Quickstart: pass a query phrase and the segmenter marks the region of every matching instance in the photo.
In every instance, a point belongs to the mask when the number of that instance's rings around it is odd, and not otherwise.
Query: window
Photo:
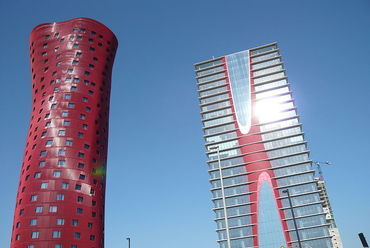
[[[56,224],[59,225],[64,225],[65,221],[63,218],[59,218],[56,220]]]
[[[40,186],[41,189],[46,189],[48,187],[48,183],[46,182],[42,182]]]
[[[45,127],[50,127],[51,126],[51,122],[49,121],[45,123]]]
[[[60,166],[64,166],[66,162],[65,160],[58,160],[57,165]]]
[[[56,200],[64,200],[64,194],[57,194],[56,196]]]
[[[75,43],[73,44],[73,48],[78,48],[79,46],[79,44]],[[73,62],[72,64],[74,65]],[[78,63],[77,62],[77,64],[78,64]]]
[[[41,172],[35,172],[34,174],[34,178],[40,178],[41,176]]]
[[[33,245],[27,245],[27,248],[35,248],[35,246]]]
[[[45,166],[46,162],[44,161],[40,161],[39,163],[39,167],[41,167]]]
[[[63,117],[68,117],[68,112],[63,111],[61,115]]]
[[[78,163],[78,168],[84,168],[84,164],[82,163]]]
[[[31,195],[30,200],[31,201],[37,201],[37,197],[39,196],[36,195]]]
[[[61,236],[61,231],[53,231],[52,234],[52,238],[60,238]]]
[[[91,107],[86,107],[85,110],[87,111],[91,111]]]
[[[43,133],[42,131],[41,137],[45,137],[47,133],[45,130]]]
[[[90,73],[89,71],[85,71],[85,73],[83,73],[87,76],[91,74]]]
[[[72,80],[72,78],[70,77],[68,77],[64,80],[67,82],[71,82]]]
[[[66,150],[62,150],[62,149],[58,151],[58,155],[63,156],[66,154]]]
[[[64,189],[68,189],[69,185],[69,183],[64,182],[61,184],[61,188]]]
[[[93,223],[88,222],[90,223],[88,223],[88,228],[92,228],[93,227]]]
[[[80,82],[79,81],[79,78],[73,78],[73,82],[76,83]]]
[[[84,144],[84,148],[87,149],[91,148],[90,147],[88,144]]]
[[[59,130],[58,133],[59,136],[65,136],[65,130]]]
[[[88,125],[86,124],[82,124],[82,128],[85,129],[89,128],[88,127]]]
[[[43,207],[42,206],[38,206],[35,208],[35,212],[38,213],[42,213],[43,209]]]
[[[49,206],[49,212],[53,213],[57,212],[57,206]]]
[[[84,157],[84,153],[80,152],[78,154],[78,158],[83,158]]]
[[[39,238],[39,232],[32,232],[31,237],[33,239]]]
[[[45,147],[46,146],[51,146],[53,142],[53,140],[50,140],[46,141]]]
[[[55,244],[54,248],[63,248],[63,245],[61,244]]]
[[[81,235],[79,232],[75,232],[74,234],[74,238],[79,239]]]
[[[70,100],[71,98],[71,94],[67,94],[63,97],[67,100]]]
[[[37,219],[31,219],[30,222],[30,226],[34,226],[37,225]]]
[[[24,209],[21,209],[19,213],[19,215],[23,215],[25,211]]]
[[[20,240],[20,234],[17,234],[15,239],[18,240]]]
[[[86,97],[82,97],[82,101],[85,102],[89,101],[88,100],[88,98]]]
[[[84,114],[80,114],[80,119],[85,119],[86,117],[86,115]]]
[[[76,219],[72,219],[72,226],[77,226],[78,224],[78,220]]]
[[[68,108],[74,108],[75,106],[75,104],[73,103],[68,103]]]
[[[77,214],[82,214],[83,213],[83,209],[81,208],[77,208],[76,211]]]
[[[54,177],[60,177],[61,175],[61,171],[54,171],[53,174]]]
[[[68,121],[65,120],[63,123],[64,126],[70,126],[70,123],[72,122]]]
[[[76,184],[75,187],[76,190],[81,190],[82,186],[80,184]]]
[[[76,57],[81,57],[82,56],[82,52],[76,52]]]
[[[77,89],[77,87],[75,86],[71,86],[71,91],[76,91]]]
[[[78,132],[77,136],[80,137],[84,137],[84,133],[80,132]]]
[[[16,228],[19,228],[20,226],[20,222],[17,222],[16,224]]]
[[[90,240],[95,240],[95,235],[90,235]]]
[[[96,201],[92,200],[92,206],[96,206]]]
[[[40,152],[40,156],[45,156],[46,155],[46,151],[45,150]]]
[[[72,63],[72,65],[77,65],[79,62],[77,60],[73,60]]]
[[[80,173],[79,178],[80,180],[84,180],[85,179],[85,175],[81,174]]]

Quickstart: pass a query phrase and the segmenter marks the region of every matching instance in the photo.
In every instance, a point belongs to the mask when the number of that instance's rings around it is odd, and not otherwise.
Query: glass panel
[[[209,88],[216,87],[221,85],[225,85],[226,84],[226,80],[224,79],[222,80],[220,80],[205,84],[201,85],[199,85],[199,90],[204,90]]]
[[[198,76],[203,76],[205,75],[214,73],[224,70],[224,66],[220,66],[210,69],[197,72],[196,73],[197,76],[200,77]]]
[[[254,77],[259,76],[266,74],[272,73],[278,71],[283,70],[283,66],[282,65],[278,65],[278,66],[268,68],[259,70],[254,72],[253,71],[253,75]]]
[[[206,91],[199,92],[199,96],[202,97],[209,95],[210,95],[222,92],[227,91],[227,87],[226,86],[222,86],[224,87],[221,87],[213,89]]]
[[[281,80],[280,80],[269,83],[264,84],[255,86],[255,90],[256,92],[259,91],[265,90],[273,88],[280,86],[285,85],[287,84],[287,80],[285,79]]]
[[[258,78],[256,78],[252,81],[254,81],[254,84],[262,83],[264,82],[271,81],[277,79],[279,79],[285,77],[285,72],[282,72],[274,74],[266,76],[265,76]]]
[[[208,81],[214,80],[222,78],[226,76],[225,72],[221,72],[223,73],[219,73],[208,76],[201,78],[198,79],[198,83],[202,83]]]
[[[229,98],[229,96],[226,92],[226,94],[223,94],[209,97],[201,99],[200,100],[200,104],[204,104],[217,101],[223,100]]]
[[[249,60],[248,51],[244,51],[226,56],[227,66],[228,70],[231,89],[232,96],[237,119],[239,125],[240,131],[244,134],[248,133],[251,125],[251,103],[249,75]]]
[[[279,54],[276,50],[276,52],[274,52],[260,56],[251,58],[252,63],[253,62],[257,62],[268,59],[273,58],[279,56]]]
[[[262,182],[259,194],[258,224],[259,242],[259,248],[268,248],[287,247],[287,244],[285,240],[284,233],[278,211],[274,195],[271,187],[268,182]]]
[[[251,52],[251,55],[254,55],[267,52],[269,51],[276,50],[277,48],[277,46],[276,45],[272,45],[272,46],[265,47],[254,50],[249,51]]]
[[[202,115],[203,117],[203,119],[213,118],[216,117],[228,114],[231,114],[232,113],[232,109],[231,108],[227,108],[227,109],[218,110],[213,112],[209,112]]]
[[[222,60],[223,59],[218,59],[220,60],[216,60],[209,62],[198,65],[195,66],[196,70],[198,70],[213,66],[219,65],[223,63]]]
[[[269,66],[276,64],[281,62],[281,58],[278,58],[274,59],[264,62],[256,64],[253,64],[252,66],[252,70],[254,70]]]

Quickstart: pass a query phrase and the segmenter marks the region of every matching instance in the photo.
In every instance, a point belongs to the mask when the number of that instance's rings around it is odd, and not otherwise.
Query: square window
[[[84,80],[84,84],[87,85],[89,85],[89,80]]]
[[[52,233],[52,237],[55,238],[60,238],[61,236],[61,231],[53,231]]]
[[[46,152],[47,153],[45,150],[40,152],[40,156],[46,156]]]
[[[30,226],[34,226],[37,225],[37,219],[31,219],[30,222]]]
[[[83,202],[83,197],[82,196],[78,196],[77,198],[77,202]]]
[[[84,114],[80,114],[80,119],[85,119],[86,117],[86,115]]]
[[[64,225],[65,221],[63,218],[58,218],[56,222],[57,225]]]
[[[67,82],[71,82],[72,80],[72,78],[70,77],[68,77],[64,80]]]
[[[70,123],[72,122],[68,121],[64,121],[63,124],[65,126],[70,126]]]
[[[69,38],[70,41],[73,41],[74,39],[74,35],[71,35]]]
[[[90,223],[88,223],[88,228],[92,228],[93,227],[93,223],[88,222]]]
[[[51,107],[51,109],[55,109],[57,106],[57,104],[52,104]]]
[[[83,124],[82,127],[83,129],[87,129],[88,127],[88,125],[87,124]]]
[[[85,175],[81,174],[80,173],[79,178],[81,180],[83,180],[87,177]]]
[[[37,197],[39,196],[36,195],[31,195],[30,200],[31,201],[37,201]]]
[[[79,131],[77,136],[80,137],[84,137],[84,133],[80,132]]]
[[[82,214],[83,213],[83,209],[81,208],[77,208],[76,211],[77,214]]]
[[[91,75],[90,74],[90,72],[89,71],[85,71],[84,75],[85,74],[87,76]]]
[[[79,81],[79,78],[73,78],[73,82],[76,83],[80,82]]]
[[[64,194],[57,194],[56,196],[56,200],[64,200]]]
[[[82,52],[76,52],[76,57],[81,57],[82,56]]]
[[[92,200],[92,205],[95,206],[96,206],[96,201]]]
[[[75,43],[73,44],[73,48],[78,48],[79,46],[79,44]]]
[[[68,112],[64,111],[63,111],[61,115],[63,117],[68,117]]]
[[[55,87],[54,90],[54,92],[58,92],[59,91],[59,87]]]
[[[73,60],[72,63],[72,65],[77,65],[79,62],[77,60]]]
[[[71,74],[72,72],[73,74],[73,68],[69,68],[68,70],[67,68],[67,73]]]
[[[80,184],[76,184],[75,186],[75,190],[81,190],[82,186]]]
[[[59,136],[65,136],[65,130],[59,130],[58,133]]]
[[[35,212],[38,213],[42,213],[43,207],[42,206],[38,206],[35,208]]]
[[[90,235],[90,240],[95,240],[95,235]]]
[[[75,106],[75,104],[73,103],[68,103],[68,107],[70,108],[74,108]]]
[[[39,167],[41,167],[45,166],[46,162],[44,161],[40,161],[39,163]]]
[[[84,144],[84,148],[87,149],[91,148],[90,147],[88,144]]]
[[[66,140],[65,143],[65,145],[70,146],[72,146],[73,142],[70,140]]]
[[[56,211],[57,213],[57,206],[49,206],[49,212],[55,213]]]
[[[77,87],[75,86],[71,86],[71,91],[76,91],[77,89]]]
[[[48,183],[46,182],[42,182],[40,185],[41,190],[42,189],[46,189],[48,187]]]
[[[64,189],[68,189],[69,185],[69,183],[64,182],[61,184],[61,188]]]
[[[46,146],[51,146],[53,142],[53,140],[50,140],[46,141],[45,147]]]
[[[50,127],[51,126],[51,122],[49,121],[45,123],[45,127]]]
[[[66,94],[64,98],[67,100],[70,100],[71,98],[71,94]]]
[[[24,209],[21,209],[19,213],[19,215],[23,215],[24,213]]]
[[[84,157],[84,153],[80,152],[78,154],[78,158],[83,158]]]
[[[46,119],[50,117],[50,113],[45,114],[45,117],[44,118]]]
[[[66,150],[64,150],[62,149],[58,151],[58,155],[63,156],[66,154]]]
[[[78,224],[78,220],[76,219],[72,219],[72,226],[77,226]]]
[[[40,178],[41,176],[41,172],[35,172],[34,177],[35,178]]]
[[[78,163],[78,168],[84,168],[84,164],[82,163]]]
[[[89,112],[90,110],[91,112],[91,107],[86,107],[85,110]]]
[[[63,248],[63,245],[61,244],[55,244],[54,248]]]
[[[79,239],[81,235],[79,232],[75,232],[74,234],[74,238]]]
[[[43,133],[42,131],[41,137],[42,137],[46,136],[47,132],[45,130]]]
[[[66,162],[65,160],[58,160],[57,165],[60,166],[65,166]]]
[[[18,240],[20,240],[20,234],[17,234],[15,239]]]
[[[53,174],[54,177],[60,177],[61,175],[61,171],[54,171]]]
[[[31,237],[33,239],[39,238],[39,232],[32,232]]]
[[[82,102],[87,102],[88,100],[88,98],[86,97],[82,97]]]
[[[93,64],[89,64],[89,68],[94,68],[95,66]]]

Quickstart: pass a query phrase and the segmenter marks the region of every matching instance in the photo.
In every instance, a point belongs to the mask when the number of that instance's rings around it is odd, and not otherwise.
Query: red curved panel
[[[104,248],[104,224],[105,176],[107,157],[109,108],[112,67],[118,43],[114,34],[104,25],[94,20],[86,18],[76,18],[65,22],[42,24],[34,28],[30,36],[30,54],[32,78],[32,113],[21,172],[14,218],[11,248]]]

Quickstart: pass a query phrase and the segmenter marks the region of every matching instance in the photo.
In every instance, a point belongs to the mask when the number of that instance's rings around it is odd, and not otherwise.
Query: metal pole
[[[217,150],[218,164],[219,175],[221,188],[221,192],[223,205],[224,215],[225,224],[227,240],[228,248],[231,248],[231,244],[230,237],[228,221],[227,215],[226,202],[224,191],[224,187],[222,170],[220,158],[220,151],[219,146],[215,146],[210,148],[211,149],[215,149]]]
[[[129,236],[128,238],[126,238],[128,241],[128,248],[132,247],[131,246],[131,241],[130,243],[131,240]]]
[[[358,235],[362,244],[364,248],[369,248],[369,246],[363,233],[359,233]]]
[[[293,221],[297,237],[297,241],[298,241],[299,248],[303,248],[302,247],[300,239],[297,225],[295,215],[293,210],[291,198],[290,193],[288,189],[283,190],[282,192],[287,194],[288,198],[291,211]]]

